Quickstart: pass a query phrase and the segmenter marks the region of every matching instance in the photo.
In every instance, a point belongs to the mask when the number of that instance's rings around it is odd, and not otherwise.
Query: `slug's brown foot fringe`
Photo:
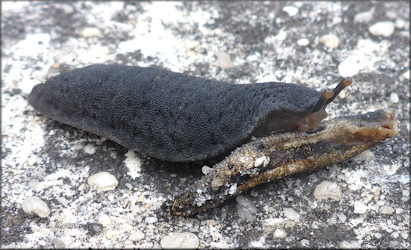
[[[379,110],[360,115],[343,117],[328,121],[318,129],[309,133],[298,131],[277,134],[255,140],[238,148],[224,160],[213,167],[212,172],[208,174],[188,188],[182,193],[176,196],[174,200],[166,202],[164,206],[168,207],[170,215],[188,216],[205,211],[217,206],[226,200],[236,196],[242,192],[257,185],[285,177],[294,174],[312,170],[344,161],[359,154],[380,142],[396,135],[398,131],[398,123],[392,111]]]

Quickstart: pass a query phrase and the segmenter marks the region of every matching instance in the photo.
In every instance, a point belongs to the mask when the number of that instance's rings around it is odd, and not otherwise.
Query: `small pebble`
[[[182,233],[170,233],[161,240],[160,244],[162,248],[176,248],[174,249],[181,248],[190,248],[194,249],[198,248],[199,242],[197,236],[192,233],[186,232]]]
[[[112,223],[110,218],[109,216],[105,214],[101,214],[98,218],[98,222],[104,226],[107,227]]]
[[[42,218],[45,218],[49,216],[50,214],[50,210],[47,204],[42,200],[38,197],[34,196],[30,197],[28,197],[23,201],[22,206],[23,211],[27,214],[35,214]]]
[[[93,144],[87,144],[84,148],[84,150],[83,148],[84,153],[91,155],[95,154],[96,153],[95,146],[94,148]]]
[[[310,43],[308,39],[304,38],[301,38],[303,39],[299,39],[297,42],[297,46],[298,45],[303,47],[309,45],[309,43]]]
[[[388,206],[383,206],[381,207],[380,207],[379,211],[380,213],[390,215],[394,213],[394,209],[392,207]]]
[[[136,231],[132,231],[130,234],[129,239],[132,241],[137,241],[137,242],[142,240],[143,238],[144,240],[145,234],[139,230],[134,230]]]
[[[339,186],[335,183],[328,181],[322,181],[321,183],[316,186],[314,193],[315,198],[318,199],[325,199],[325,200],[329,198],[338,201],[341,199],[341,190]]]
[[[368,11],[366,12],[357,13],[359,14],[355,15],[354,20],[355,23],[366,23],[370,22],[373,18],[373,13],[370,11]]]
[[[54,246],[54,248],[59,249],[65,248],[65,245],[63,241],[59,239],[55,238],[54,238],[50,240],[52,241],[51,242]]]
[[[239,218],[244,220],[247,221],[253,221],[255,218],[255,214],[257,211],[257,210],[254,203],[251,200],[244,196],[238,196],[236,197],[237,207],[237,213]]]
[[[290,17],[294,16],[298,13],[299,9],[297,7],[293,6],[285,6],[282,10],[287,13]]]
[[[205,166],[202,167],[202,173],[205,175],[207,175],[212,172],[212,168],[209,167],[205,165]]]
[[[320,38],[320,42],[326,46],[327,47],[333,49],[333,48],[337,48],[339,44],[339,39],[336,35],[330,34],[326,35],[325,35]]]
[[[276,229],[273,234],[273,237],[279,239],[285,238],[287,235],[286,231],[285,231],[281,229]]]
[[[337,217],[339,218],[342,223],[345,223],[347,218],[344,214],[340,213],[337,213]]]
[[[228,69],[233,67],[234,66],[230,55],[224,52],[217,52],[217,60],[216,65],[223,69]]]
[[[294,209],[290,208],[284,208],[283,213],[284,211],[284,216],[291,220],[298,220],[300,216]]]
[[[358,241],[342,241],[339,246],[340,248],[347,249],[358,249],[362,246],[361,245]]]
[[[393,93],[390,94],[390,101],[393,103],[398,103],[399,102],[399,98],[397,94],[393,92]]]
[[[82,36],[86,38],[101,36],[102,34],[100,30],[98,28],[94,27],[88,27],[84,29],[83,30],[81,33]]]
[[[146,223],[152,224],[153,223],[157,222],[157,218],[155,217],[146,217],[145,222]]]
[[[98,173],[93,175],[88,178],[87,182],[89,185],[97,188],[98,192],[113,190],[115,189],[118,184],[116,177],[107,172],[100,172]]]
[[[396,12],[391,11],[387,11],[385,14],[388,18],[392,19],[396,19],[398,16]]]
[[[360,66],[355,62],[350,60],[346,60],[342,62],[341,62],[338,67],[339,73],[342,77],[351,77],[355,75],[359,72],[360,68]]]
[[[364,214],[367,210],[368,209],[367,204],[366,206],[363,202],[359,201],[355,201],[354,204],[354,213],[360,214]]]
[[[390,37],[394,32],[395,26],[393,22],[389,21],[384,21],[376,23],[375,24],[369,27],[369,31],[372,35],[379,36]]]

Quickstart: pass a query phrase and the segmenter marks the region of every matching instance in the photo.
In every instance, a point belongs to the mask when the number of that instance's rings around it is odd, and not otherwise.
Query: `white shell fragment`
[[[98,173],[93,175],[88,178],[87,182],[89,185],[97,188],[98,192],[113,190],[115,189],[118,184],[116,177],[107,172],[100,172]]]
[[[197,236],[192,233],[186,232],[182,233],[171,233],[166,236],[162,239],[160,243],[162,248],[172,248],[176,249],[183,248],[189,248],[194,249],[198,248],[199,242]]]
[[[48,203],[46,203],[38,197],[34,196],[30,197],[28,197],[23,201],[22,206],[23,211],[27,214],[35,214],[42,218],[45,218],[49,216],[50,214],[50,210],[47,204]]]
[[[321,183],[316,186],[314,193],[315,198],[318,199],[325,199],[323,200],[329,199],[333,199],[337,201],[339,201],[341,198],[341,190],[339,186],[335,183],[328,181],[322,181]]]
[[[369,31],[372,35],[379,36],[390,37],[394,32],[395,26],[393,22],[389,21],[382,21],[384,22],[379,22],[369,27]]]
[[[320,42],[326,46],[327,47],[333,49],[338,47],[339,43],[339,39],[336,35],[332,34],[327,34],[329,35],[325,35],[320,38]]]

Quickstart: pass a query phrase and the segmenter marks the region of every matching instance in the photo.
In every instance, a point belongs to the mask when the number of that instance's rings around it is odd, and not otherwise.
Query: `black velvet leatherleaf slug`
[[[213,170],[173,199],[166,202],[164,206],[170,214],[187,216],[210,209],[251,187],[293,174],[340,162],[356,155],[379,142],[392,137],[397,133],[397,123],[392,113],[381,110],[357,116],[335,119],[318,126],[327,115],[325,108],[343,89],[351,84],[351,79],[343,79],[334,90],[321,92],[295,84],[271,82],[252,84],[232,84],[185,75],[160,69],[117,65],[94,65],[60,74],[34,87],[28,98],[30,105],[45,115],[56,120],[110,139],[126,147],[151,157],[167,161],[180,162],[191,162],[229,155],[224,160],[214,166]]]
[[[325,108],[338,94],[342,89],[350,84],[351,80],[343,80],[333,92],[329,91],[320,92],[306,87],[293,84],[272,82],[253,84],[230,84],[219,81],[205,79],[155,68],[117,65],[94,65],[74,70],[51,78],[44,83],[35,86],[28,98],[30,104],[44,115],[56,120],[110,139],[126,147],[152,157],[167,161],[184,162],[203,160],[228,154],[238,146],[250,141],[252,136],[261,137],[276,131],[288,130],[299,128],[304,131],[315,128],[326,115]]]

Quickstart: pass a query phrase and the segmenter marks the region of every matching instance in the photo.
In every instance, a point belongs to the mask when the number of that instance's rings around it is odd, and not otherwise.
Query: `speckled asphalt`
[[[161,239],[171,232],[191,232],[198,238],[199,247],[285,248],[310,247],[320,248],[353,247],[410,248],[410,138],[409,3],[405,1],[391,2],[221,2],[198,3],[168,2],[20,2],[2,1],[2,69],[1,248],[54,247],[128,247],[159,248]],[[173,217],[169,219],[162,217],[159,210],[163,202],[202,176],[201,164],[172,164],[144,157],[108,140],[54,121],[36,112],[27,102],[27,96],[33,86],[62,71],[103,62],[145,66],[154,66],[207,78],[212,78],[238,84],[251,82],[278,81],[297,83],[319,90],[334,87],[343,72],[354,72],[354,83],[327,108],[330,117],[367,112],[382,108],[395,110],[400,123],[398,135],[351,160],[317,171],[262,185],[244,194],[255,206],[254,220],[247,221],[239,217],[234,199],[211,211],[189,218]],[[115,190],[98,193],[87,184],[87,177],[105,170],[116,177],[119,183]],[[48,204],[52,214],[45,218],[25,214],[21,208],[22,201],[28,196],[38,196]],[[314,194],[315,188],[324,181],[329,181],[342,192],[339,199],[318,200]],[[382,23],[394,29],[372,34],[370,26]],[[329,34],[337,36],[338,47],[325,43],[322,37]],[[130,171],[128,165],[139,161],[142,165]]]

